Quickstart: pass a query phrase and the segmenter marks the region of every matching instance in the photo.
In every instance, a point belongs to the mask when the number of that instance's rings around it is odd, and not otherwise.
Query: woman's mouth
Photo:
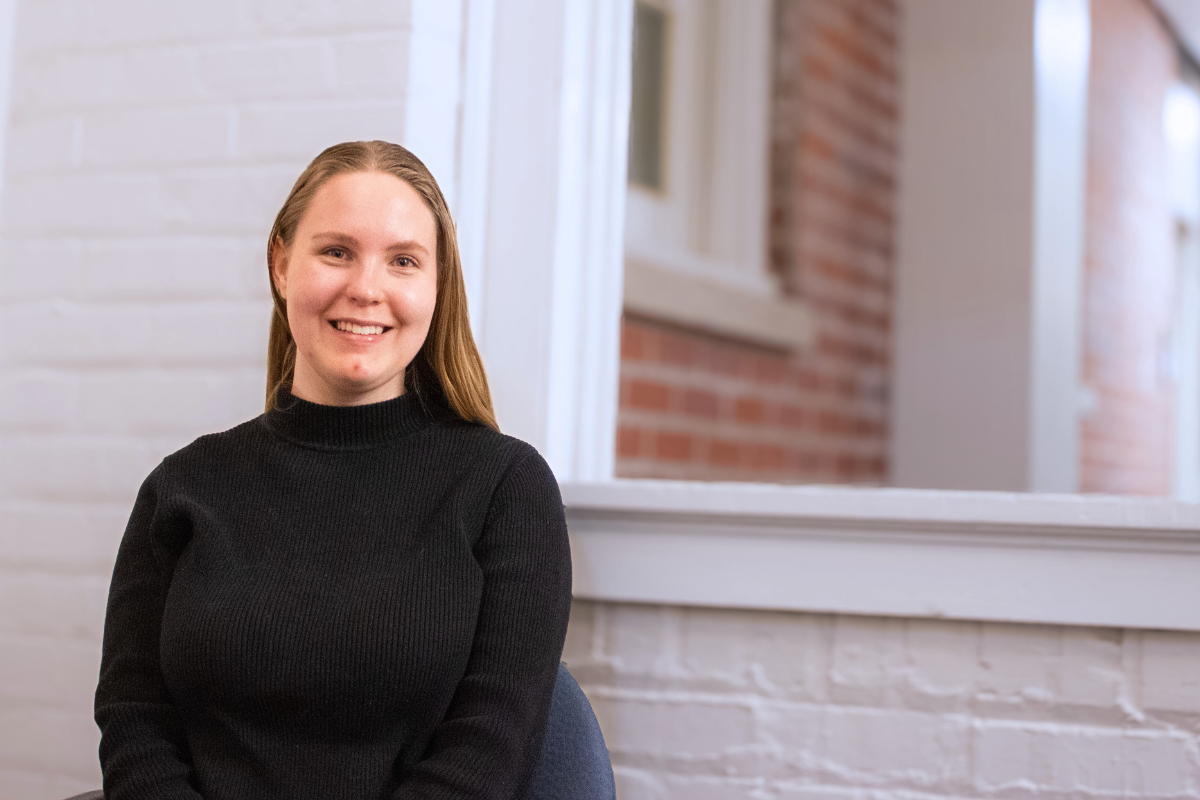
[[[391,327],[378,324],[362,324],[345,320],[331,320],[330,325],[339,331],[364,336],[379,335],[392,328]]]

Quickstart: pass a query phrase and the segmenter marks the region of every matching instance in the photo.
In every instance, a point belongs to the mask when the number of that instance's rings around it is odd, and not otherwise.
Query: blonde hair
[[[405,390],[415,392],[426,407],[432,404],[452,412],[459,417],[498,430],[484,367],[471,332],[461,262],[453,222],[446,201],[431,173],[418,158],[402,146],[379,140],[332,145],[317,156],[299,177],[275,219],[268,242],[267,265],[274,305],[268,347],[266,409],[274,408],[279,387],[292,382],[297,349],[287,320],[286,302],[275,285],[273,264],[278,247],[290,247],[300,221],[318,190],[335,175],[362,172],[380,172],[393,175],[413,188],[422,198],[434,217],[437,229],[437,275],[435,308],[425,342],[404,373]]]

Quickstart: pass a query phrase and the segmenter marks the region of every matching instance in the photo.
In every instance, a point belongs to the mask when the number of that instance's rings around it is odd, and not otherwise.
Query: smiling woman
[[[274,301],[266,414],[223,433],[205,436],[166,458],[143,483],[122,542],[111,584],[95,713],[102,735],[100,754],[107,800],[180,798],[368,800],[613,797],[607,756],[579,769],[546,766],[542,735],[563,728],[552,708],[579,707],[579,688],[558,672],[570,605],[571,567],[562,502],[554,476],[534,448],[497,431],[483,368],[470,332],[454,227],[440,190],[422,163],[398,145],[364,141],[326,149],[302,174],[280,212],[268,242]],[[585,702],[584,741],[598,730]]]
[[[386,173],[349,173],[333,178],[316,193],[289,246],[280,241],[272,257],[274,285],[286,305],[288,327],[297,345],[292,393],[307,400],[334,405],[354,405],[387,400],[402,394],[404,371],[425,341],[437,299],[437,226],[421,197],[408,184]]]
[[[297,398],[334,405],[356,405],[387,400],[414,389],[426,407],[447,407],[456,416],[497,428],[484,369],[471,333],[461,263],[452,219],[444,198],[425,166],[405,148],[383,142],[353,142],[331,147],[318,156],[298,179],[277,217],[268,241],[270,275],[275,306],[268,356],[267,411],[275,405],[278,388],[287,383]]]

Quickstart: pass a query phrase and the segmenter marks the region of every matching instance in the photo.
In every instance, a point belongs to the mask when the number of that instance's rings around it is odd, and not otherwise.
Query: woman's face
[[[336,175],[317,191],[298,226],[291,245],[277,249],[273,276],[278,290],[286,301],[288,321],[297,349],[292,393],[303,399],[327,405],[359,405],[391,399],[403,393],[403,373],[426,339],[436,300],[437,231],[434,217],[414,188],[392,175],[373,171]]]

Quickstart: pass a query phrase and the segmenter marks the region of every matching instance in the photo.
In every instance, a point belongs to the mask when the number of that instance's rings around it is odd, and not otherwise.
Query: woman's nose
[[[350,300],[358,304],[371,305],[381,302],[383,297],[381,282],[383,276],[382,272],[377,266],[368,262],[359,264],[355,269],[347,287],[347,295]]]

